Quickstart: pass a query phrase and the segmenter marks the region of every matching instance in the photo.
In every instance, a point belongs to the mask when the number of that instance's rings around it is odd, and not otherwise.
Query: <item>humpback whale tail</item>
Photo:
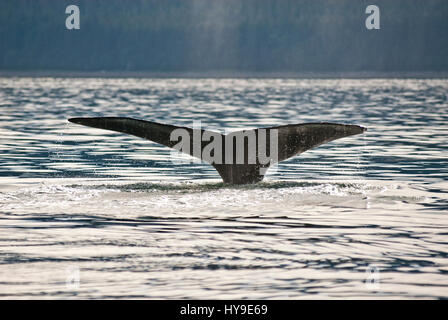
[[[361,126],[332,123],[311,123],[287,125],[238,131],[226,135],[201,129],[194,129],[123,117],[96,117],[92,118],[74,118],[68,119],[70,122],[86,126],[125,133],[140,137],[186,153],[209,163],[217,170],[225,183],[238,184],[256,183],[262,180],[267,169],[270,165],[282,161],[320,145],[340,138],[363,133],[367,129]]]

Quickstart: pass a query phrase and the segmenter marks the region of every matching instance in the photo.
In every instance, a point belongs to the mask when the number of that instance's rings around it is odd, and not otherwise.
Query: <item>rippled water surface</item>
[[[448,298],[448,80],[378,80],[103,79],[0,78],[0,298],[286,298]],[[364,125],[369,129],[365,134],[337,140],[292,158],[270,171],[263,183],[247,186],[225,186],[212,166],[202,163],[175,163],[168,148],[134,137],[68,123],[67,118],[78,116],[126,116],[191,127],[193,120],[200,120],[204,128],[213,130],[236,129],[295,123],[328,121]]]

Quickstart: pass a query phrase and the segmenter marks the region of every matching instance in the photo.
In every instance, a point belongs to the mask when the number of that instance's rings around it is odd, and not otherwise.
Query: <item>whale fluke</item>
[[[252,129],[239,131],[224,135],[216,132],[179,126],[170,125],[124,117],[95,117],[93,118],[69,118],[70,122],[86,126],[130,134],[179,150],[209,163],[217,170],[225,183],[238,184],[254,183],[262,180],[267,169],[270,165],[282,161],[325,143],[341,138],[363,133],[367,129],[361,126],[332,123],[315,123],[295,124],[265,128]],[[180,146],[178,138],[182,136],[187,138],[187,143]]]

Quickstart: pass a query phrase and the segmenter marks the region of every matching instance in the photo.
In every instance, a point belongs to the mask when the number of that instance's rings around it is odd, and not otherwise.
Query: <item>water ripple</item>
[[[448,298],[448,181],[448,108],[446,80],[389,80],[191,79],[106,79],[0,78],[0,287],[0,298],[213,298],[222,299],[255,298]],[[193,119],[201,121],[203,127],[213,130],[234,129],[290,123],[325,121],[362,124],[369,129],[365,135],[342,139],[309,151],[282,163],[269,172],[265,182],[248,186],[231,186],[222,183],[216,171],[205,163],[174,164],[170,160],[170,151],[159,145],[130,136],[69,124],[65,119],[77,116],[126,116],[190,126]],[[80,287],[72,287],[66,281],[74,269],[79,271]]]

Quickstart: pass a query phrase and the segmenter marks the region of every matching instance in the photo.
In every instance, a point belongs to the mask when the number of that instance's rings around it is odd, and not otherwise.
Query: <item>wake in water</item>
[[[408,281],[424,281],[429,273],[433,280],[431,286],[412,293],[413,297],[438,297],[448,290],[437,268],[448,268],[435,262],[433,258],[443,256],[445,226],[435,208],[426,212],[424,219],[419,214],[426,204],[434,204],[434,199],[428,199],[423,191],[402,183],[340,182],[333,181],[311,182],[285,182],[273,181],[247,186],[232,186],[221,183],[98,183],[93,181],[59,184],[49,181],[36,186],[6,190],[0,193],[1,215],[0,241],[11,244],[5,248],[0,264],[5,271],[14,266],[45,268],[40,274],[47,284],[43,286],[36,278],[20,275],[27,285],[17,287],[6,295],[30,297],[42,295],[42,289],[51,296],[70,297],[74,292],[62,288],[65,266],[78,268],[85,282],[76,292],[77,297],[95,297],[108,291],[107,297],[198,298],[238,297],[259,298],[278,298],[307,297],[323,292],[333,297],[358,296],[402,297]],[[372,267],[382,271],[381,291],[364,283]],[[187,279],[176,286],[190,286],[175,292],[170,275],[172,271]],[[148,285],[135,283],[142,271],[147,275]],[[217,282],[215,273],[232,272]],[[205,289],[198,285],[205,278],[211,280]],[[20,281],[13,276],[2,282],[7,284]],[[427,234],[426,230],[437,229],[438,233]],[[9,232],[16,229],[13,241]],[[238,276],[240,280],[236,281],[230,275]],[[91,277],[95,284],[86,281]],[[338,291],[332,291],[337,283]]]
[[[404,184],[384,183],[375,186],[369,183],[354,181],[335,182],[273,181],[250,185],[231,185],[220,183],[179,182],[175,183],[129,183],[99,184],[87,181],[80,184],[70,184],[64,185],[48,183],[33,187],[0,193],[0,203],[5,210],[18,210],[26,212],[38,212],[57,213],[62,209],[71,212],[93,212],[97,210],[96,204],[101,203],[102,210],[121,216],[129,215],[134,217],[138,213],[144,215],[157,208],[157,213],[161,215],[174,212],[183,216],[185,208],[189,208],[188,214],[197,213],[201,215],[204,209],[209,213],[214,211],[220,216],[226,215],[227,210],[241,210],[241,215],[263,214],[268,208],[270,213],[285,212],[292,208],[296,212],[308,206],[328,206],[328,210],[336,210],[336,206],[356,208],[371,208],[372,204],[378,205],[397,201],[408,204],[417,203],[421,204],[429,201],[422,191],[412,189]],[[117,206],[125,206],[117,212],[112,209]]]

